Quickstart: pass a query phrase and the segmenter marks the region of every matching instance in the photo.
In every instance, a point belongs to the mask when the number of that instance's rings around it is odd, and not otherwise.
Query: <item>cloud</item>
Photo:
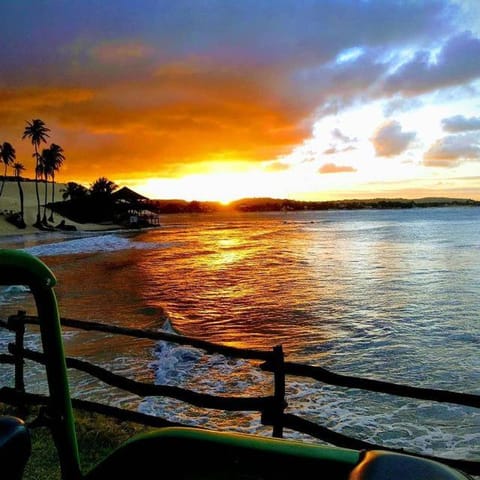
[[[415,98],[408,98],[396,97],[388,102],[384,107],[383,112],[386,117],[389,117],[394,114],[407,112],[421,107],[422,103],[419,99]]]
[[[424,165],[431,167],[452,167],[464,162],[471,161],[476,161],[480,160],[480,134],[475,134],[467,133],[465,134],[449,135],[436,141],[424,155]]]
[[[5,119],[5,117],[12,118],[16,113],[20,114],[23,121],[26,112],[30,112],[26,118],[31,117],[33,112],[44,112],[45,109],[58,107],[67,109],[72,107],[75,104],[80,104],[84,102],[91,101],[96,93],[90,89],[86,88],[75,87],[71,88],[67,87],[51,87],[9,88],[0,88],[0,95],[2,99],[0,102],[0,118]]]
[[[442,120],[442,125],[444,130],[452,133],[465,131],[480,130],[480,117],[473,117],[467,118],[462,115],[458,115],[449,117]]]
[[[334,128],[331,133],[334,138],[341,141],[346,143],[353,142],[357,141],[358,140],[354,137],[347,137],[349,136],[343,134],[339,128]]]
[[[420,50],[416,52],[413,58],[402,65],[385,80],[385,91],[392,93],[401,93],[405,95],[415,95],[441,88],[467,83],[480,78],[480,63],[478,59],[480,55],[480,39],[475,37],[469,32],[464,32],[449,39],[435,57],[430,50]]]
[[[388,65],[380,61],[380,57],[384,54],[385,50],[381,48],[375,48],[369,49],[365,48],[361,54],[351,60],[343,61],[332,60],[330,62],[306,66],[297,70],[294,75],[291,88],[297,90],[299,98],[306,98],[308,102],[318,105],[316,110],[319,116],[337,113],[360,97],[365,99],[376,95],[375,86],[380,79],[385,75]]]
[[[328,163],[321,166],[318,171],[318,172],[322,174],[341,173],[354,172],[358,171],[353,167],[349,166],[340,166],[333,163]]]
[[[326,155],[332,155],[338,153],[338,151],[336,147],[334,146],[332,146],[322,152]]]
[[[96,45],[91,48],[91,56],[101,63],[110,64],[119,64],[136,62],[136,61],[150,57],[154,51],[152,47],[138,41],[132,41],[128,42],[117,42],[101,43]]]
[[[371,139],[377,156],[390,157],[398,155],[405,151],[411,143],[416,137],[416,132],[404,132],[399,122],[392,120],[390,120],[380,126],[376,131]]]
[[[267,165],[266,169],[270,171],[285,171],[290,169],[291,168],[290,164],[283,162],[279,161],[275,161]]]
[[[69,176],[84,175],[86,160],[107,172],[115,172],[127,176],[130,171],[136,175],[158,175],[171,176],[197,171],[208,162],[257,162],[274,159],[281,154],[287,154],[309,134],[308,124],[301,123],[306,111],[292,98],[264,89],[261,74],[253,75],[227,68],[219,69],[207,61],[193,58],[187,61],[165,64],[157,68],[152,78],[140,78],[134,82],[126,80],[98,88],[42,87],[18,89],[0,89],[0,119],[8,122],[20,137],[26,118],[42,118],[61,138],[57,141],[68,152]]]
[[[399,51],[416,48],[426,50],[453,31],[459,11],[446,0],[426,0],[422,2],[335,0],[305,0],[299,3],[291,0],[245,0],[241,2],[183,0],[99,2],[93,13],[89,2],[70,0],[67,8],[58,8],[58,2],[43,2],[41,9],[34,9],[34,0],[19,2],[0,2],[0,17],[4,20],[1,33],[0,121],[21,131],[27,118],[42,118],[51,127],[69,156],[63,171],[69,170],[69,175],[88,175],[85,165],[101,174],[173,176],[200,168],[210,161],[255,162],[274,160],[302,143],[311,133],[311,127],[318,115],[385,94],[382,81],[391,69]],[[476,39],[465,36],[445,45],[438,57],[443,70],[458,57],[453,54],[465,46],[469,54],[475,53]],[[396,71],[400,91],[409,77],[407,64]],[[346,143],[355,141],[338,129],[331,132],[335,141]],[[398,131],[397,143],[404,143],[414,134]],[[336,145],[332,154],[346,151]]]
[[[354,147],[350,145],[342,148],[338,148],[337,146],[332,146],[323,151],[323,154],[328,155],[332,155],[346,152],[355,150],[355,147]]]

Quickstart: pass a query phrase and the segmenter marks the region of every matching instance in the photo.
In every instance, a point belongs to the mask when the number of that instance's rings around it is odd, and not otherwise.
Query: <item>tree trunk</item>
[[[54,222],[54,215],[53,208],[55,200],[55,182],[54,175],[52,172],[52,207],[50,210],[50,216],[48,220],[51,222]]]
[[[37,214],[36,221],[34,225],[34,226],[39,227],[41,226],[41,221],[40,204],[40,200],[38,184],[38,171],[37,173],[38,167],[38,157],[37,146],[35,143],[35,157],[36,161],[35,172],[35,185],[37,204]]]
[[[7,164],[5,164],[4,175],[2,181],[2,183],[0,189],[0,196],[1,196],[3,192],[4,186],[6,179],[7,168]]]
[[[17,183],[19,191],[20,203],[20,208],[21,222],[22,228],[25,228],[24,213],[24,197],[23,190],[21,184],[20,178],[18,176],[17,178]]]
[[[48,198],[48,178],[46,174],[45,173],[44,184],[44,204],[43,211],[42,224],[46,226],[48,224],[47,219],[46,213]]]

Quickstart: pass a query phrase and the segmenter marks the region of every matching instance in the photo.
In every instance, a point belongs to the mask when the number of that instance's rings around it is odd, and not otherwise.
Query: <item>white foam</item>
[[[203,350],[168,342],[161,341],[157,343],[155,350],[156,360],[149,365],[155,371],[155,384],[172,385],[199,392],[224,396],[254,397],[271,394],[271,376],[267,373],[261,371],[253,366],[252,361],[240,359],[227,358],[219,354],[206,355]],[[139,405],[138,410],[147,414],[156,415],[184,424],[215,428],[225,427],[237,431],[271,435],[271,428],[262,426],[259,413],[239,412],[231,412],[212,409],[199,408],[174,399],[155,397],[145,397]],[[172,331],[172,326],[168,320],[162,328],[167,331]]]
[[[10,285],[12,286],[0,287],[0,305],[17,300],[23,298],[26,294],[30,292],[30,290],[28,287],[21,285]]]
[[[157,248],[160,246],[156,243],[144,242],[135,242],[128,238],[114,234],[99,235],[73,239],[54,243],[38,245],[24,249],[33,255],[40,256],[68,255],[73,254],[86,253],[109,252],[130,249],[146,249]]]

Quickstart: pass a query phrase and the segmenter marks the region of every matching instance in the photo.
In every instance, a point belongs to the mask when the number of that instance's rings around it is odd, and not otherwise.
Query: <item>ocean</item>
[[[180,334],[227,345],[265,350],[282,344],[287,360],[321,366],[335,372],[419,386],[480,394],[480,208],[468,207],[424,208],[426,209],[163,215],[161,228],[134,232],[61,233],[1,238],[0,247],[24,249],[46,261],[58,279],[56,290],[62,316],[125,326],[174,331]],[[329,428],[374,443],[447,457],[478,459],[480,455],[480,411],[472,408],[411,400],[329,386],[291,376],[287,381],[288,410]],[[135,379],[187,387],[202,391],[233,395],[271,394],[271,376],[259,371],[255,362],[226,359],[219,355],[207,358],[195,349],[159,342],[64,330],[67,355],[78,356]],[[81,374],[71,372],[72,396],[118,405],[194,425],[271,435],[271,429],[261,425],[257,416],[209,411],[158,398],[139,398],[108,387]],[[22,309],[35,313],[27,290],[17,287],[0,290],[0,318]],[[38,368],[28,364],[28,389],[43,392]],[[0,332],[0,350],[10,341],[6,332]],[[1,375],[8,381],[11,367],[1,366]],[[38,345],[37,333],[30,333],[27,342]],[[298,438],[294,432],[285,431],[285,437]]]

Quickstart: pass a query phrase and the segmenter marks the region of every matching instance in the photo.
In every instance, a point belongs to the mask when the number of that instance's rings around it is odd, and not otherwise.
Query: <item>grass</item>
[[[124,422],[101,415],[75,410],[76,427],[82,470],[83,474],[87,472],[119,445],[137,433],[142,433],[152,429],[128,422]],[[31,430],[32,452],[24,473],[23,480],[61,480],[58,456],[50,431],[47,427],[36,427]],[[30,407],[27,414],[21,413],[16,408],[0,404],[0,415],[11,415],[21,417],[29,424],[38,414],[39,409],[35,407]]]

